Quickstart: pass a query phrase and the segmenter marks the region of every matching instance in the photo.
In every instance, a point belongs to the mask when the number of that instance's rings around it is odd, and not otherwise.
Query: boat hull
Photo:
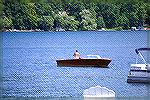
[[[57,66],[73,66],[78,67],[76,66],[83,67],[85,66],[90,67],[105,67],[103,68],[108,67],[108,65],[111,61],[111,59],[69,59],[67,60],[56,60],[57,64]]]
[[[150,77],[140,77],[132,76],[128,76],[127,83],[148,83],[149,85],[150,81]]]
[[[144,64],[131,64],[131,68],[129,72],[129,74],[127,78],[127,83],[150,83],[150,71],[148,66],[150,66],[150,65],[147,65],[147,66]]]

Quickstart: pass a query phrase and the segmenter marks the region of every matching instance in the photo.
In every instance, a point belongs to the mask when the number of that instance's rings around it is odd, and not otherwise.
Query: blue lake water
[[[11,98],[11,100],[16,100],[14,99],[22,100],[21,97],[28,97],[29,99],[40,98],[35,100],[48,100],[52,98],[59,100],[59,98],[83,98],[83,91],[88,88],[99,85],[114,90],[117,98],[140,97],[145,99],[149,99],[150,93],[150,84],[127,83],[127,76],[129,72],[130,68],[130,64],[135,63],[136,55],[135,48],[148,47],[148,31],[109,31],[105,32],[91,31],[80,31],[78,32],[3,32],[3,67],[2,80],[3,78],[2,87],[2,95],[3,99]],[[57,67],[56,63],[56,59],[60,59],[73,58],[73,54],[76,49],[80,52],[82,58],[89,54],[94,54],[99,55],[102,57],[112,58],[112,62],[109,64],[109,68],[95,68],[89,67],[85,68],[81,67]]]

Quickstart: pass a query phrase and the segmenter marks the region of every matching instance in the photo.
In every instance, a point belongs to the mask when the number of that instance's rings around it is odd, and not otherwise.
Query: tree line
[[[99,30],[103,28],[112,29],[129,29],[134,26],[135,27],[143,27],[143,25],[150,25],[150,5],[149,0],[125,0],[127,1],[121,0],[68,0],[0,0],[0,16],[1,14],[0,23],[0,28],[4,30],[8,29],[27,30],[33,30],[38,29],[46,31],[54,31],[58,29],[63,29],[67,31],[92,30]]]

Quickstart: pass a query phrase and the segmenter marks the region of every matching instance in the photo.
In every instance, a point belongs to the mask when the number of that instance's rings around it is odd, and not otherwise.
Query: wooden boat
[[[56,60],[57,64],[57,66],[70,66],[79,67],[77,66],[82,67],[86,66],[89,67],[104,67],[105,68],[106,67],[107,68],[109,63],[111,62],[111,59],[107,58],[102,58],[98,55],[88,55],[88,58],[76,59],[68,59]],[[90,57],[95,57],[94,56],[98,58],[92,58]]]
[[[138,48],[140,49],[135,49],[135,50],[137,54],[138,55],[141,57],[144,63],[145,64],[139,64],[137,63],[138,59],[137,61],[138,56],[137,56],[136,60],[136,64],[131,64],[131,66],[128,77],[127,78],[127,82],[130,83],[150,83],[150,64],[147,63],[140,51],[150,51],[150,48]]]

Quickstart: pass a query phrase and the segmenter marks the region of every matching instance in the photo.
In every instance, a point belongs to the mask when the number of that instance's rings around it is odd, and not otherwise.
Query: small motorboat
[[[111,62],[111,59],[107,58],[102,58],[98,55],[86,55],[89,57],[85,58],[73,59],[64,59],[56,60],[57,64],[57,66],[66,66],[81,67],[100,67],[107,68],[109,63]]]
[[[148,64],[146,60],[144,58],[140,51],[150,51],[150,48],[138,48],[140,49],[135,49],[136,54],[137,52],[136,64],[131,64],[131,66],[127,80],[128,83],[150,83],[150,64]],[[141,57],[143,62],[145,62],[143,64],[139,64],[137,63],[138,59],[138,55],[139,56]]]

